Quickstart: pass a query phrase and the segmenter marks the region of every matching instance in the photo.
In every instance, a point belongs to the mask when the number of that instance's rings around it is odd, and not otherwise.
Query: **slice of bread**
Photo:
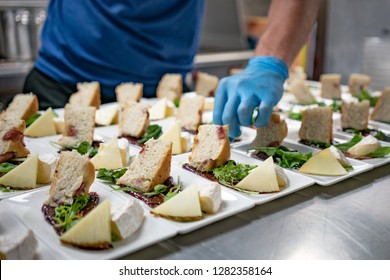
[[[77,83],[77,92],[71,95],[69,99],[69,103],[73,105],[86,106],[92,106],[98,108],[100,107],[101,101],[100,83],[96,81],[92,82]]]
[[[24,141],[24,137],[23,133],[25,129],[25,121],[21,119],[13,117],[9,117],[7,113],[0,118],[0,162],[4,162],[10,159],[15,158],[26,157],[30,152],[26,147]]]
[[[390,87],[386,87],[382,92],[380,97],[379,98],[371,115],[371,119],[377,121],[383,122],[390,123]]]
[[[176,117],[177,120],[181,121],[182,127],[186,130],[192,132],[197,132],[199,126],[202,122],[202,116],[204,108],[205,97],[198,95],[187,95],[189,94],[181,96],[180,103]]]
[[[309,88],[305,83],[303,80],[294,80],[291,85],[290,84],[289,90],[295,97],[298,103],[301,104],[305,105],[314,103],[316,101]]]
[[[368,87],[371,81],[371,77],[367,75],[363,74],[360,74],[354,73],[350,75],[349,80],[349,92],[354,96],[360,96],[363,90],[367,90]]]
[[[88,193],[90,187],[94,181],[95,177],[95,169],[93,165],[90,161],[87,155],[81,155],[76,151],[62,151],[58,160],[49,192],[49,199],[44,203],[51,206],[66,205],[72,205],[74,198],[84,193]]]
[[[332,116],[333,112],[330,107],[318,107],[314,108],[310,108],[303,111],[302,117],[302,121],[299,133],[300,140],[315,141],[323,143],[330,144],[332,139]]]
[[[257,133],[255,138],[250,147],[262,147],[273,146],[275,147],[280,146],[283,140],[287,135],[288,129],[285,120],[281,118],[279,113],[273,112],[271,116],[270,120],[266,126],[261,128],[256,129]]]
[[[64,117],[65,123],[65,127],[63,136],[58,140],[58,144],[65,148],[71,148],[79,146],[82,142],[86,141],[92,144],[95,124],[95,118],[96,108],[89,106],[82,106],[66,104],[65,108]]]
[[[323,98],[336,99],[341,99],[341,89],[340,85],[341,79],[341,75],[339,74],[323,74],[320,76],[321,88],[321,97]]]
[[[117,180],[117,184],[134,187],[144,192],[149,192],[158,184],[164,183],[170,176],[172,152],[172,143],[168,141],[150,139],[145,144],[143,148],[124,175]]]
[[[133,101],[127,101],[126,105],[121,113],[118,128],[120,136],[129,136],[137,138],[140,138],[145,132],[150,123],[149,116],[148,107],[146,104],[140,103]]]
[[[368,125],[370,103],[368,100],[364,100],[361,102],[342,102],[341,111],[341,126],[343,129],[347,128],[351,128],[359,130],[367,129]]]
[[[139,102],[141,98],[143,95],[143,84],[141,83],[136,83],[128,82],[126,83],[122,83],[115,88],[116,95],[117,101],[121,106],[124,106],[128,100]]]
[[[24,94],[20,93],[22,94],[17,94],[7,108],[5,112],[9,118],[13,118],[26,120],[31,116],[37,113],[38,109],[38,100],[37,96],[31,93],[27,94]]]
[[[197,135],[195,135],[191,153],[189,157],[189,164],[193,167],[202,172],[204,172],[216,167],[224,165],[230,158],[230,143],[228,137],[228,126],[206,125],[199,126],[199,131]]]
[[[172,101],[179,100],[183,92],[182,78],[181,74],[165,74],[161,79],[158,85],[157,90],[157,97],[160,98],[166,97],[167,99]]]
[[[202,72],[198,72],[197,75],[196,83],[195,88],[195,92],[199,95],[207,97],[212,96],[214,96],[214,93],[217,87],[219,82],[219,78],[216,76],[212,75]]]

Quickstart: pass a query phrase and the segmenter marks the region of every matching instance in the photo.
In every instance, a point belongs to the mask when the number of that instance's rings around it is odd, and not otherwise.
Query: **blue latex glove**
[[[283,85],[288,76],[288,67],[282,60],[277,57],[265,56],[260,56],[250,59],[247,67],[242,72],[232,76],[221,79],[215,94],[215,101],[213,113],[213,122],[218,125],[229,125],[229,138],[234,139],[241,135],[240,126],[249,126],[253,124],[253,113],[255,108],[259,106],[259,112],[254,121],[255,127],[263,127],[268,123],[274,106],[278,103],[282,96],[283,92]]]

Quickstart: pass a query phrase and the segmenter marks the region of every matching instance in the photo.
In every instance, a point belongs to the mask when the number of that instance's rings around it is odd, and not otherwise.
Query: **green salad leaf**
[[[78,146],[71,149],[74,150],[75,150],[82,155],[88,154],[90,156],[88,157],[92,157],[95,156],[98,152],[99,147],[92,147],[90,143],[86,141],[84,141]]]
[[[5,162],[4,162],[0,164],[0,173],[7,173],[16,167],[17,165],[11,163]]]
[[[379,148],[373,152],[368,154],[367,157],[378,158],[382,158],[389,154],[390,154],[390,147],[386,146],[387,147],[383,147]]]
[[[31,116],[26,119],[26,127],[30,126],[33,122],[37,120],[41,115],[42,114],[37,113]]]
[[[183,188],[183,186],[179,176],[178,175],[178,180],[177,184],[173,185],[175,186],[171,188],[170,189],[167,194],[166,194],[164,198],[164,202],[170,199],[179,193]]]
[[[146,130],[145,134],[139,139],[139,142],[143,144],[144,143],[148,141],[148,140],[152,138],[157,139],[162,135],[162,130],[161,126],[157,125],[150,125]]]
[[[362,140],[362,136],[360,134],[356,134],[350,141],[344,143],[333,145],[341,151],[343,152],[347,152],[349,148],[350,148],[355,145]]]
[[[3,192],[7,193],[8,192],[15,192],[18,190],[12,189],[9,187],[4,186],[0,185],[0,191]]]
[[[279,146],[281,147],[262,147],[254,148],[247,151],[254,152],[252,151],[261,152],[268,156],[272,156],[277,163],[279,165],[284,168],[290,168],[288,169],[298,168],[304,164],[308,159],[312,157],[312,152],[305,154],[296,151],[292,151],[288,149],[288,148],[284,146]]]
[[[362,93],[358,96],[357,97],[359,101],[360,102],[364,100],[369,100],[370,104],[370,107],[374,107],[378,99],[378,97],[374,97],[367,91],[369,90],[364,89],[360,92]]]
[[[103,181],[105,181],[109,183],[113,183],[115,184],[119,178],[123,176],[127,170],[126,168],[118,169],[114,170],[104,169],[106,168],[101,168],[98,170],[97,177],[97,178]]]
[[[225,185],[232,187],[248,175],[250,170],[254,169],[257,165],[239,164],[232,160],[229,160],[225,165],[218,167],[215,168],[210,171],[215,177],[218,181]]]
[[[301,121],[302,119],[302,112],[293,112],[293,110],[291,109],[286,113],[288,113],[288,117],[295,120]]]
[[[56,223],[55,227],[60,227],[64,228],[65,231],[69,230],[77,221],[80,218],[78,214],[87,206],[90,199],[90,195],[84,193],[79,196],[75,198],[73,204],[71,205],[62,205],[55,208],[55,216],[53,217]]]
[[[341,110],[341,100],[335,99],[333,99],[333,103],[329,106],[332,108],[333,112],[340,112]]]

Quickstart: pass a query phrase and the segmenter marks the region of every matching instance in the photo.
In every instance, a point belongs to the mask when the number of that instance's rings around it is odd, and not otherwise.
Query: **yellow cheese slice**
[[[190,187],[179,193],[167,201],[161,204],[152,210],[151,213],[155,215],[174,220],[179,221],[193,221],[202,219],[202,215],[200,202],[199,197],[199,191],[195,188]]]
[[[55,125],[56,133],[59,134],[64,134],[65,128],[65,122],[63,118],[62,118],[57,117],[53,119]]]
[[[33,155],[28,157],[25,161],[10,171],[0,178],[0,185],[17,189],[32,189],[36,187],[38,168],[38,155]]]
[[[272,157],[269,158],[252,170],[251,170],[247,176],[235,186],[244,190],[253,191],[261,193],[275,192],[279,191],[279,186],[275,169]]]
[[[95,121],[96,125],[107,126],[113,124],[118,124],[119,106],[117,105],[114,105],[106,107],[96,110]]]
[[[327,148],[314,155],[305,163],[302,166],[299,170],[299,172],[309,174],[319,175],[334,176],[339,176],[347,174],[347,172],[340,163],[335,157],[332,153],[329,148]]]
[[[99,248],[106,248],[110,246],[111,242],[111,204],[109,200],[105,200],[83,218],[59,238],[64,243],[68,244],[82,247]]]
[[[47,136],[56,135],[57,131],[53,120],[53,112],[51,108],[49,108],[24,131],[24,135],[32,137],[42,137]]]
[[[108,169],[116,169],[124,167],[117,139],[113,138],[108,142],[106,146],[99,150],[97,154],[91,159],[91,161],[95,167],[95,169],[105,168]]]
[[[149,119],[152,120],[156,120],[165,119],[163,118],[167,117],[167,99],[165,98],[161,98],[163,99],[158,100],[153,106],[149,108]]]
[[[50,164],[40,160],[38,160],[37,180],[37,183],[40,184],[46,184],[50,183],[51,179],[51,168]]]
[[[172,143],[172,154],[177,155],[175,154],[180,154],[184,152],[183,149],[181,133],[181,122],[179,121],[175,121],[175,123],[167,130],[160,136],[160,139],[166,141],[171,141]]]

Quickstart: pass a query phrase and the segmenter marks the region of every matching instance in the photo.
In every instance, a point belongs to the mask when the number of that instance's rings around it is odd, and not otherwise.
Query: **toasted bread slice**
[[[279,146],[287,135],[288,129],[285,120],[281,118],[279,113],[273,112],[270,119],[269,123],[265,127],[256,129],[257,133],[255,138],[251,145],[253,147]]]
[[[73,105],[86,106],[92,106],[98,108],[100,107],[101,101],[100,83],[96,81],[92,82],[77,83],[77,87],[78,91],[70,96],[69,101],[69,103]]]
[[[364,100],[361,102],[343,102],[341,108],[341,126],[343,129],[347,128],[351,128],[359,130],[367,129],[369,116],[370,103],[368,100]]]
[[[14,158],[26,157],[30,152],[26,147],[24,143],[24,137],[23,133],[25,129],[25,121],[14,117],[8,117],[8,114],[6,112],[0,120],[0,163],[8,160]]]
[[[115,88],[116,95],[117,101],[121,106],[124,106],[128,100],[139,102],[143,94],[143,84],[141,83],[136,83],[128,82],[126,83],[122,83]]]
[[[128,101],[125,107],[121,113],[118,127],[119,135],[124,136],[129,136],[137,138],[140,138],[145,132],[150,123],[148,109],[148,105],[144,104],[133,101]]]
[[[310,108],[303,111],[301,127],[300,126],[299,135],[300,139],[310,141],[314,141],[323,143],[330,144],[332,139],[332,116],[333,110],[329,107],[317,107],[315,108]]]
[[[203,72],[198,72],[197,74],[197,78],[195,88],[195,92],[199,95],[207,97],[212,96],[213,96],[219,82],[219,78],[217,76],[208,74]]]
[[[325,98],[334,99],[341,99],[341,89],[340,85],[341,79],[341,75],[339,74],[323,74],[320,76],[321,88],[321,97]]]
[[[26,120],[31,116],[37,113],[38,109],[38,100],[37,96],[31,93],[27,94],[24,94],[20,93],[22,94],[17,94],[7,108],[5,112],[9,118],[13,118]]]
[[[201,125],[205,99],[203,96],[195,95],[183,95],[180,100],[180,105],[176,117],[177,120],[181,121],[182,127],[186,130],[195,133],[199,130],[198,129],[199,125]]]
[[[160,98],[166,97],[167,99],[172,101],[179,100],[183,92],[182,78],[181,74],[165,74],[161,79],[158,85],[157,90],[157,97]]]
[[[383,122],[390,123],[390,87],[388,87],[383,90],[381,95],[378,100],[372,113],[371,118],[373,120]]]

